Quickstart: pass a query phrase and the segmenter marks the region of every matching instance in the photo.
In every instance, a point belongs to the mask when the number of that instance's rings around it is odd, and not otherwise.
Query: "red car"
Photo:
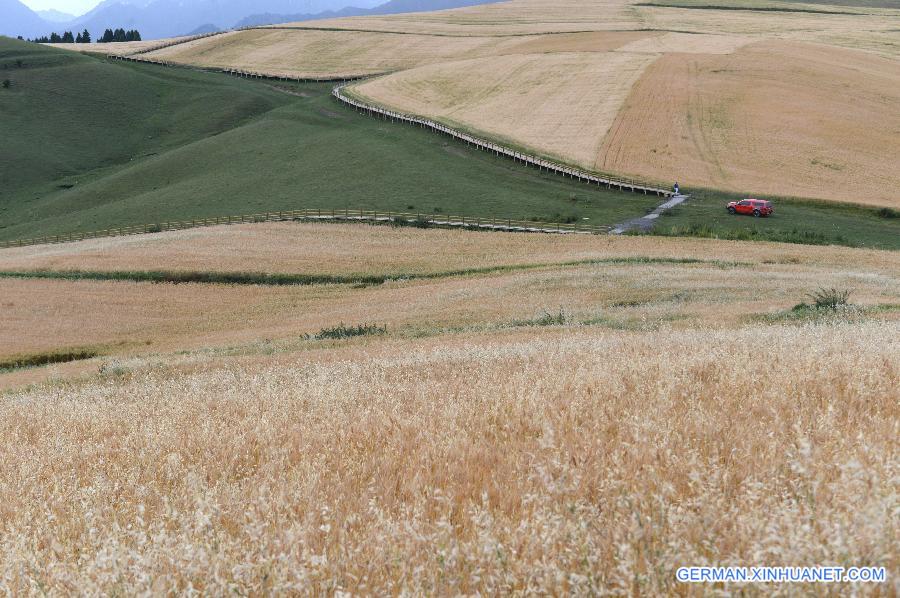
[[[774,213],[774,209],[771,202],[765,200],[751,199],[745,199],[738,202],[731,202],[727,204],[727,209],[730,214],[751,214],[756,217],[766,217]]]

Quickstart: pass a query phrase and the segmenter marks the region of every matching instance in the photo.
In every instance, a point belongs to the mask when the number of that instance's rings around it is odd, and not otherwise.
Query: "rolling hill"
[[[710,4],[693,0],[656,2],[621,0],[592,3],[517,0],[440,12],[333,19],[252,30],[162,49],[149,56],[191,65],[237,68],[279,74],[384,75],[353,86],[349,91],[396,110],[423,115],[593,170],[740,194],[853,203],[894,210],[900,209],[900,175],[892,156],[900,154],[900,11],[889,2],[803,5],[766,0]]]
[[[300,208],[355,208],[423,211],[555,221],[588,218],[595,224],[612,224],[644,213],[657,202],[655,197],[612,192],[534,171],[413,128],[389,126],[341,106],[330,97],[330,84],[278,85],[232,78],[219,74],[119,62],[12,40],[0,40],[0,64],[10,65],[11,88],[0,90],[0,109],[11,126],[0,151],[0,240],[105,228],[112,226]]]

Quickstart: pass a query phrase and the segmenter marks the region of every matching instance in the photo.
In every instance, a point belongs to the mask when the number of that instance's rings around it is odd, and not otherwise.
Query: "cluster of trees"
[[[110,29],[106,29],[102,37],[98,39],[98,43],[121,42],[141,41],[141,36],[138,30],[132,30],[126,31],[120,27],[114,30]]]
[[[86,28],[82,33],[75,35],[70,31],[66,31],[61,35],[57,33],[52,33],[48,36],[39,37],[29,41],[40,43],[91,43],[92,39],[90,34]],[[106,29],[102,37],[96,41],[99,43],[120,42],[141,41],[141,36],[138,30],[132,30],[126,31],[120,27],[116,29]]]
[[[39,37],[28,41],[32,41],[38,43],[91,43],[91,38],[90,34],[86,29],[81,33],[75,35],[70,31],[66,31],[61,35],[54,32],[47,36]]]

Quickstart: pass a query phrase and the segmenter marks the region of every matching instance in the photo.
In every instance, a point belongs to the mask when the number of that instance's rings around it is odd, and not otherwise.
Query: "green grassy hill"
[[[590,223],[609,224],[642,214],[659,201],[654,197],[607,191],[537,172],[485,154],[427,132],[362,116],[332,100],[328,84],[290,85],[241,80],[220,74],[112,61],[0,38],[0,77],[12,80],[9,89],[0,88],[0,109],[4,122],[4,142],[0,149],[0,239],[102,229],[113,226],[297,208],[361,208],[426,211],[548,220],[589,218]]]
[[[659,198],[605,190],[536,171],[505,159],[494,157],[433,133],[360,115],[332,100],[328,84],[278,84],[238,79],[214,73],[113,61],[0,37],[0,80],[10,80],[9,88],[0,86],[0,240],[104,229],[118,226],[302,208],[359,209],[436,212],[492,217],[613,224],[642,215],[658,204]],[[900,218],[878,215],[875,210],[811,202],[778,201],[776,218],[757,221],[729,218],[724,212],[725,195],[705,191],[671,216],[659,219],[658,233],[854,245],[900,249]]]

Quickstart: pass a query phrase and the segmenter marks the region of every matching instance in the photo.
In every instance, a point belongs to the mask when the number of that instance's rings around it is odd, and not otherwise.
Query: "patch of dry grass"
[[[900,383],[900,326],[881,323],[634,333],[599,331],[529,331],[502,338],[455,337],[357,346],[295,358],[177,372],[158,368],[77,385],[40,388],[0,398],[0,555],[0,589],[17,593],[259,593],[322,592],[443,594],[508,592],[666,594],[688,592],[673,576],[685,564],[878,565],[897,571],[898,387]],[[887,595],[898,589],[893,575],[887,585],[828,589]]]
[[[900,71],[897,62],[857,52],[804,44],[775,41],[749,45],[729,55],[667,55],[649,67],[632,91],[596,160],[597,168],[646,176],[675,178],[684,184],[763,194],[804,196],[892,207],[900,207],[900,172],[889,156],[900,155]]]
[[[400,279],[373,286],[331,285],[293,286],[137,283],[133,282],[0,279],[4,325],[0,331],[0,358],[81,346],[103,347],[103,357],[74,366],[45,368],[46,377],[95,370],[102,359],[231,347],[257,351],[256,343],[277,342],[279,350],[310,349],[309,343],[294,343],[303,336],[340,323],[387,325],[390,337],[404,337],[474,329],[495,330],[563,310],[572,323],[588,322],[610,328],[651,329],[661,327],[731,327],[744,325],[753,314],[776,313],[790,308],[820,286],[854,289],[853,302],[862,305],[900,304],[897,253],[854,249],[639,237],[575,237],[378,228],[364,226],[280,223],[226,227],[3,250],[0,269],[70,268],[106,271],[151,269],[165,263],[170,269],[231,271],[248,269],[303,274],[393,274]],[[401,274],[429,274],[497,266],[510,268],[470,275],[404,280]],[[4,388],[41,378],[17,372],[0,376]],[[868,316],[891,322],[900,316],[900,310]]]
[[[897,272],[900,262],[895,252],[835,247],[682,238],[509,234],[454,230],[374,227],[355,224],[263,223],[190,229],[162,233],[94,239],[71,243],[0,249],[0,270],[66,270],[125,271],[161,269],[177,271],[246,272],[337,275],[424,274],[486,267],[549,264],[592,259],[647,257],[760,262],[767,261],[833,267],[856,266],[883,273]]]
[[[86,53],[92,53],[119,56],[126,56],[139,52],[143,52],[182,40],[190,39],[190,36],[160,39],[146,40],[135,42],[115,42],[100,44],[95,43],[89,44],[46,44],[47,46]]]
[[[482,35],[454,36],[386,33],[374,31],[275,29],[263,28],[232,33],[178,45],[148,53],[148,57],[188,64],[219,68],[230,67],[289,76],[350,76],[399,71],[427,64],[487,56],[577,51],[602,52],[654,35],[649,32],[605,32],[516,37]]]
[[[648,54],[616,52],[555,52],[532,55],[510,55],[429,65],[383,77],[351,87],[351,92],[401,111],[424,115],[457,127],[472,130],[585,166],[592,167],[602,143],[634,83],[656,57]]]

